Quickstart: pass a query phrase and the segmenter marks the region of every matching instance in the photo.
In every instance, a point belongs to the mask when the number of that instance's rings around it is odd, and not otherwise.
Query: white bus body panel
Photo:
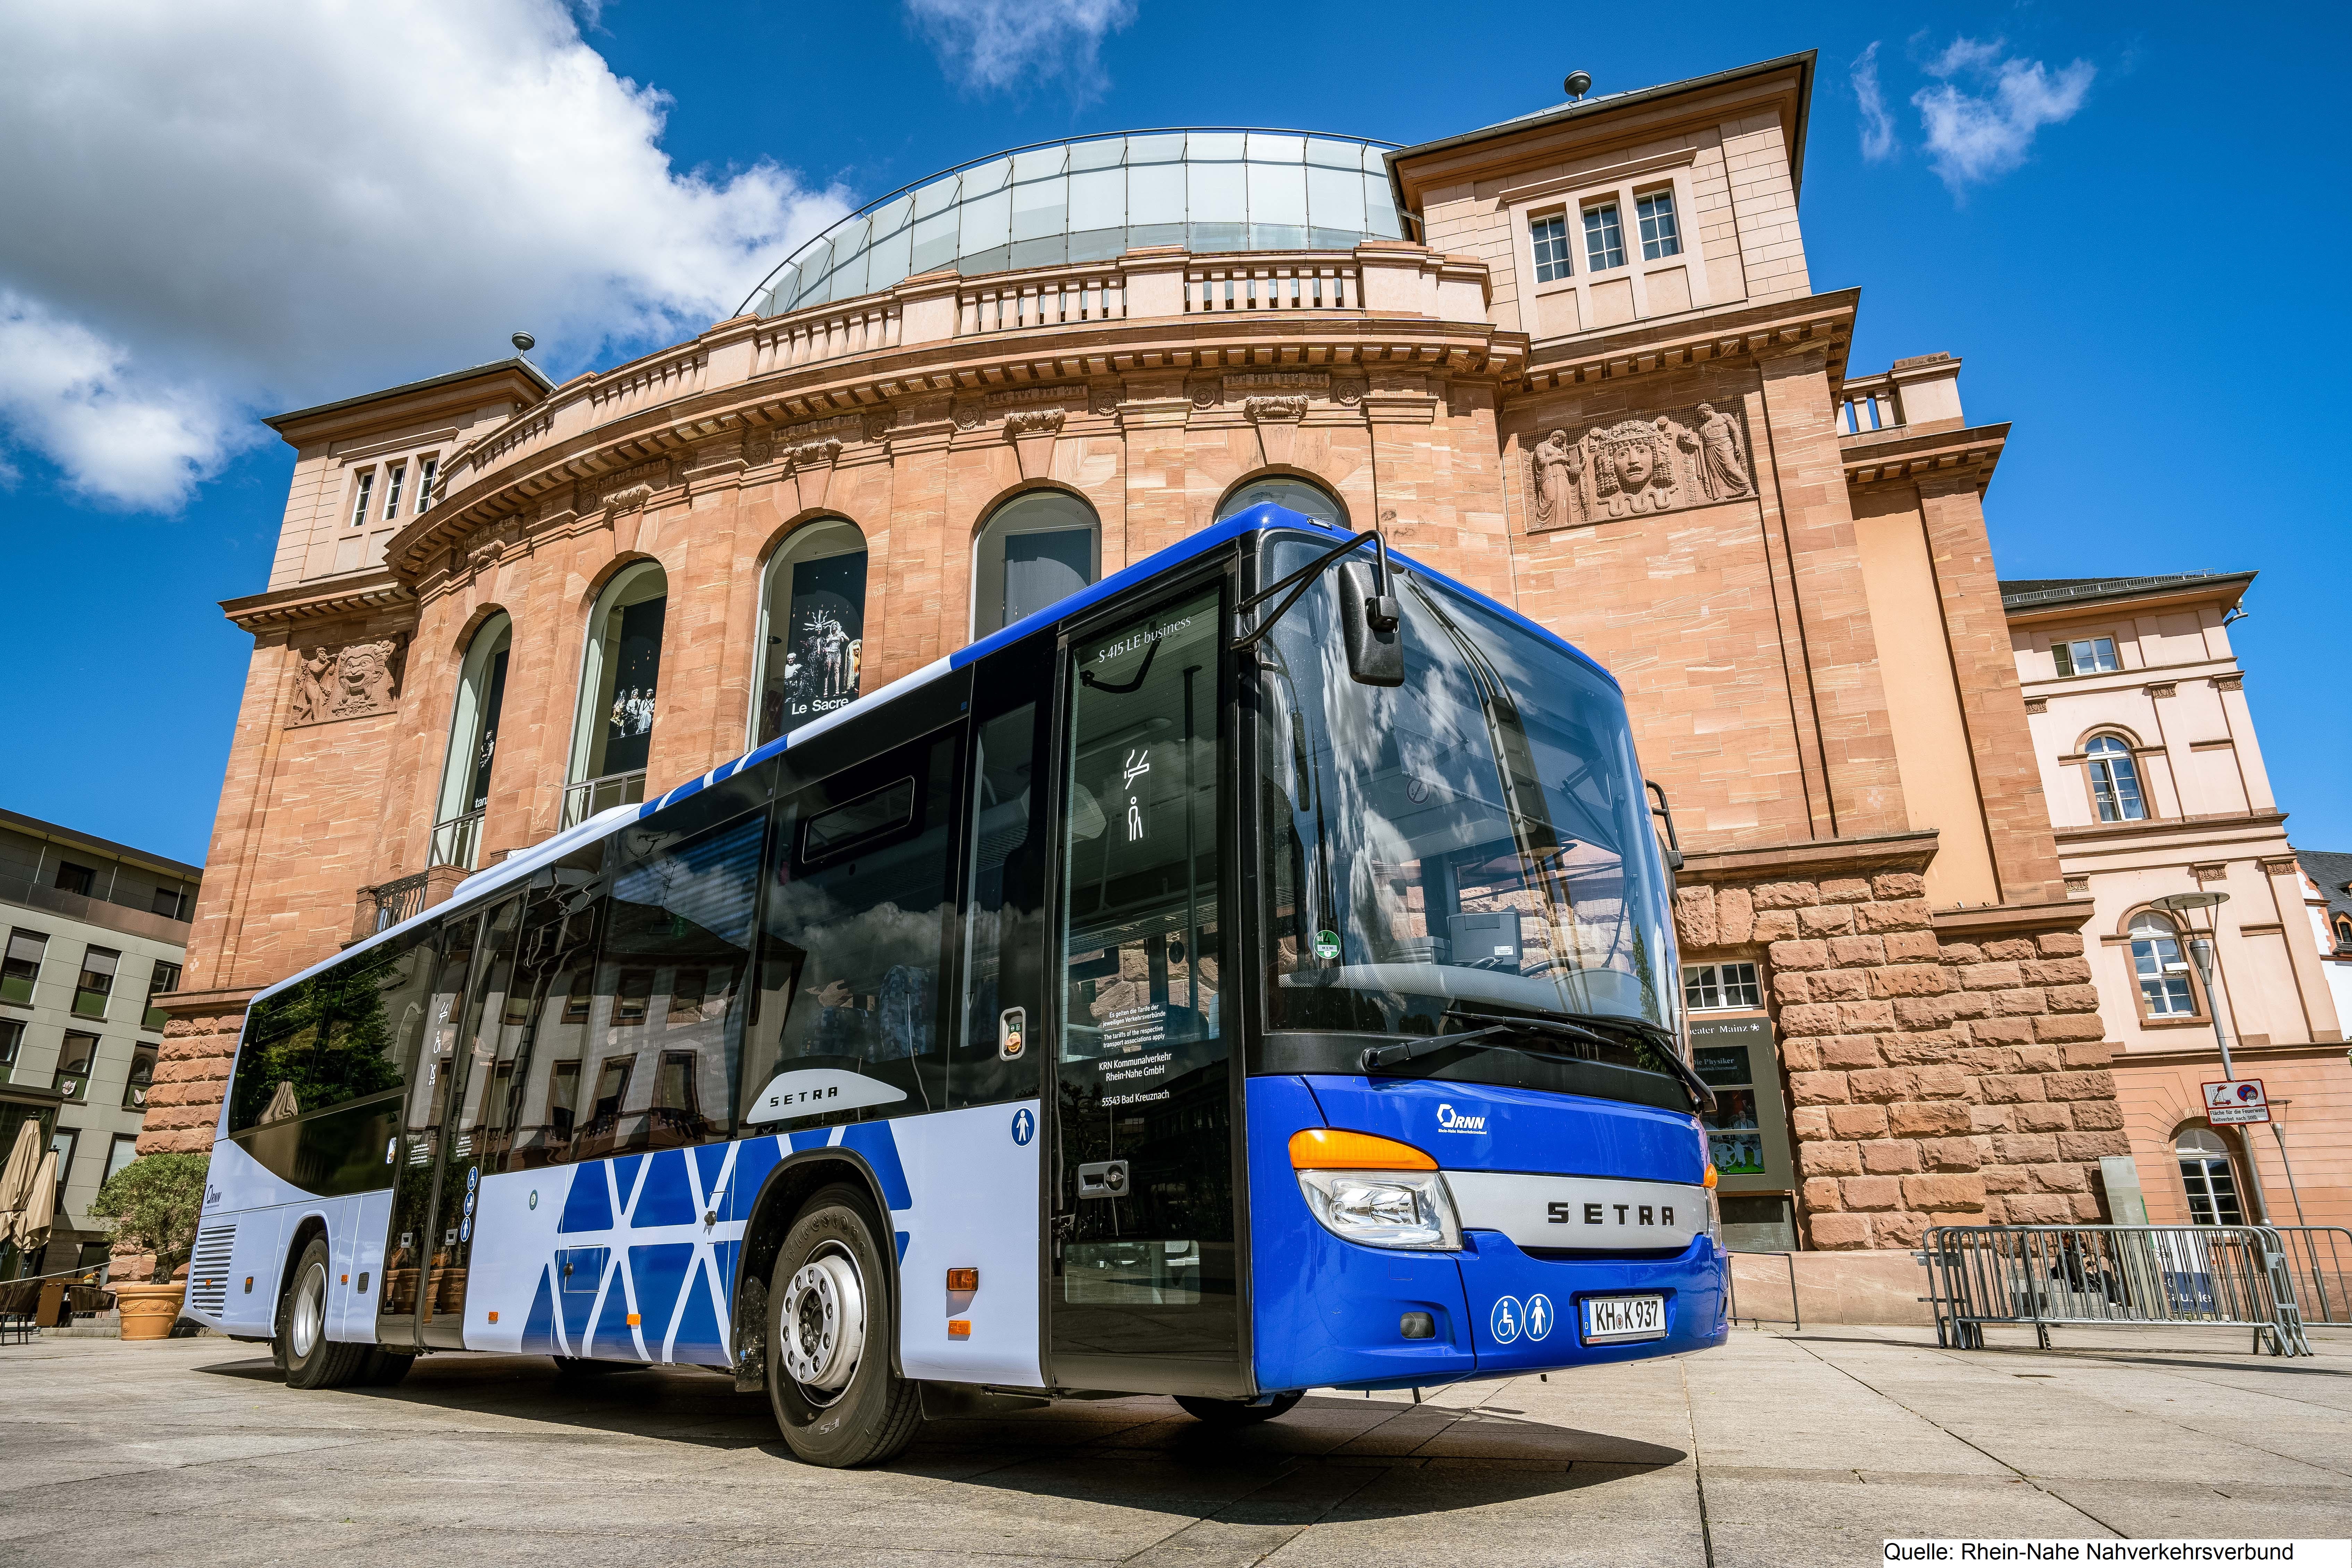
[[[293,1261],[285,1253],[300,1222],[314,1215],[325,1225],[331,1247],[327,1328],[330,1340],[374,1344],[383,1242],[394,1196],[390,1189],[334,1198],[316,1198],[270,1173],[236,1143],[220,1138],[212,1153],[198,1238],[226,1226],[236,1226],[224,1275],[205,1274],[226,1281],[218,1293],[204,1289],[192,1264],[187,1315],[222,1331],[241,1336],[268,1337],[274,1330],[277,1303]],[[217,1310],[205,1308],[211,1299],[222,1301]],[[358,1287],[363,1274],[369,1282],[364,1293]]]

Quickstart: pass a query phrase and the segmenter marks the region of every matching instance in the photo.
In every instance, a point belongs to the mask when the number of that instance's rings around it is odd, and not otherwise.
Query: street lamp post
[[[2216,918],[2212,911],[2230,898],[2226,892],[2199,891],[2165,895],[2150,900],[2150,906],[2174,915],[2188,916],[2198,910],[2206,911],[2206,927],[2200,931],[2192,922],[2189,928],[2189,949],[2204,988],[2225,1080],[2235,1081],[2236,1077],[2214,981]],[[2241,1136],[2240,1142],[2246,1167],[2250,1217],[2257,1224],[2270,1223],[2254,1152],[2255,1145],[2252,1137]]]

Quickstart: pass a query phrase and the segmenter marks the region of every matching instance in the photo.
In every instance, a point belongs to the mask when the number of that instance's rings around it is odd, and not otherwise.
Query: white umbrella
[[[33,1188],[24,1209],[16,1221],[16,1241],[28,1258],[37,1258],[40,1251],[47,1247],[55,1217],[58,1180],[58,1159],[54,1148],[45,1152],[36,1172]]]
[[[20,1131],[4,1167],[0,1167],[0,1244],[15,1240],[18,1218],[26,1207],[33,1189],[37,1170],[44,1152],[38,1120],[29,1118],[20,1125]]]

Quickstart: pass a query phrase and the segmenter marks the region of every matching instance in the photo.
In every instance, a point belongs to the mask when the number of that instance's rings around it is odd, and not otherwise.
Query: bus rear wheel
[[[779,1251],[768,1290],[766,1381],[778,1426],[797,1458],[830,1468],[877,1464],[894,1457],[911,1438],[921,1419],[918,1386],[892,1370],[894,1323],[878,1225],[864,1194],[845,1184],[821,1189],[803,1205]]]
[[[1258,1403],[1197,1396],[1176,1395],[1177,1404],[1188,1414],[1211,1426],[1235,1426],[1256,1424],[1277,1418],[1295,1407],[1304,1395],[1298,1391],[1272,1395]]]
[[[324,1235],[312,1237],[301,1255],[278,1309],[274,1352],[286,1370],[288,1386],[307,1390],[340,1386],[352,1381],[362,1370],[373,1346],[338,1342],[327,1338],[327,1311],[330,1250]]]

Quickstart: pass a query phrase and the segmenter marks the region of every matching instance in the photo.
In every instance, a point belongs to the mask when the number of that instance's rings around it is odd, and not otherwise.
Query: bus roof
[[[1245,509],[990,635],[675,788],[651,802],[614,806],[465,879],[452,898],[256,993],[255,1003],[299,983],[407,929],[417,921],[480,901],[571,852],[634,821],[709,787],[928,683],[1214,551],[1242,535],[1274,531],[1293,531],[1342,542],[1349,534],[1288,509],[1266,503]],[[1392,558],[1471,598],[1544,641],[1561,648],[1616,687],[1614,675],[1571,644],[1512,609],[1397,551]]]

